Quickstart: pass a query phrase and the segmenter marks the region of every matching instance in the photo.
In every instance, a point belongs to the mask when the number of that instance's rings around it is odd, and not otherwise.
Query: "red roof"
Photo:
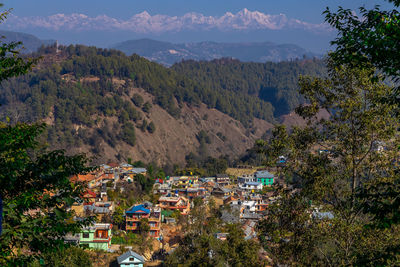
[[[84,199],[85,198],[95,198],[97,197],[96,193],[92,192],[94,191],[88,190],[83,194]]]
[[[120,167],[119,166],[119,164],[117,163],[112,162],[110,163],[106,164],[112,168]]]

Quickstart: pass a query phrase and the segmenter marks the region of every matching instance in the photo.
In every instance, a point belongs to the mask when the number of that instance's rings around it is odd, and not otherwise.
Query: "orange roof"
[[[78,174],[77,176],[73,176],[71,179],[72,181],[87,182],[91,181],[97,177],[93,174],[89,174],[91,173],[87,174]]]

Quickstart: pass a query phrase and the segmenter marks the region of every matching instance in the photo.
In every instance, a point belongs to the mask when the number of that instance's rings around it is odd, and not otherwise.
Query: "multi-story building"
[[[159,199],[160,207],[165,210],[170,210],[175,211],[173,210],[178,210],[182,213],[180,214],[186,215],[189,213],[190,209],[190,203],[188,199],[184,197],[180,196],[170,197],[165,196],[161,196]]]
[[[229,185],[230,181],[229,175],[225,174],[217,174],[215,179],[216,183],[220,186],[224,186]]]
[[[198,187],[187,188],[185,191],[186,196],[190,199],[192,199],[198,197],[205,197],[207,190],[203,187],[196,186]]]
[[[161,211],[160,207],[153,207],[147,204],[141,204],[132,207],[125,212],[126,216],[126,230],[138,233],[140,228],[140,223],[142,223],[142,219],[146,218],[150,227],[149,236],[156,238],[160,238],[161,224]]]
[[[256,203],[256,211],[257,213],[261,213],[267,209],[268,205],[268,204],[264,198],[260,195],[256,194],[250,196],[250,200],[255,201]]]
[[[112,225],[113,224],[105,223],[96,223],[92,225],[87,227],[83,228],[81,234],[80,232],[79,240],[79,244],[91,248],[106,250],[110,249],[111,243],[112,231],[111,233]]]
[[[257,178],[253,175],[255,174],[246,174],[248,175],[244,174],[246,175],[238,176],[237,181],[237,182],[239,186],[249,182],[257,182]]]
[[[255,177],[258,179],[256,180],[264,185],[262,186],[271,186],[274,182],[274,175],[269,172],[265,170],[263,170],[255,173]]]

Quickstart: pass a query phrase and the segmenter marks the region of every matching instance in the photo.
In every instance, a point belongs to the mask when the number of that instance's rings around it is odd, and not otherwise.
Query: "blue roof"
[[[134,213],[144,213],[143,212],[149,214],[150,213],[150,209],[146,208],[145,205],[141,204],[141,205],[134,206],[129,210],[125,212],[129,214]],[[140,211],[144,211],[142,212],[138,212]]]
[[[257,177],[255,178],[274,178],[274,175],[269,172],[265,170],[266,171],[260,171],[256,172],[255,176]]]

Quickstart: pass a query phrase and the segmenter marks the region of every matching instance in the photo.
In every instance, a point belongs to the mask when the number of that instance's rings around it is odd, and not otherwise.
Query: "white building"
[[[252,175],[246,175],[240,176],[237,178],[237,182],[239,186],[249,182],[257,182],[257,178],[253,175],[255,174],[250,174]]]
[[[243,184],[238,185],[240,186],[238,187],[243,190],[254,191],[258,191],[263,189],[263,184],[259,182],[247,182]]]

